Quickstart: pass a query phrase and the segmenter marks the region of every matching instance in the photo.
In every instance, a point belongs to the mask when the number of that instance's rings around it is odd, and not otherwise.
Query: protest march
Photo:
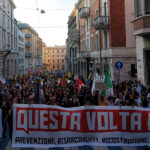
[[[52,147],[67,147],[88,145],[91,146],[139,146],[150,145],[150,89],[143,86],[140,81],[132,81],[117,83],[111,82],[110,72],[108,68],[104,77],[97,73],[92,79],[91,77],[85,80],[80,76],[76,80],[72,75],[65,73],[56,74],[52,73],[48,74],[46,73],[42,73],[30,75],[19,76],[15,79],[7,79],[7,82],[0,82],[0,120],[0,135],[4,140],[6,137],[6,131],[9,131],[9,137],[12,143],[12,147],[24,147],[26,148],[31,147],[36,148],[43,147],[47,148]]]

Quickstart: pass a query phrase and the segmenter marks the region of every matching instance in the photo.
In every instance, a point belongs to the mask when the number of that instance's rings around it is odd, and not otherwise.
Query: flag
[[[65,75],[64,75],[61,81],[60,85],[64,87],[66,86],[66,80]]]
[[[71,78],[71,72],[69,72],[68,75],[69,78]]]
[[[77,83],[77,88],[80,92],[82,86],[84,86],[84,84],[80,78],[78,78]]]
[[[28,76],[32,75],[31,74],[31,71],[29,69],[28,71]]]
[[[92,76],[92,72],[90,72],[88,78],[89,79],[91,79]]]
[[[106,90],[102,90],[101,95],[103,96],[107,96],[105,95],[109,96],[113,96],[113,86],[112,85],[110,72],[109,67],[108,67],[106,71],[104,82],[106,85]]]

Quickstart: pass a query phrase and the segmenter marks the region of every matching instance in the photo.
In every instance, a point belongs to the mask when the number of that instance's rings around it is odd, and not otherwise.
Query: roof
[[[37,31],[34,30],[29,24],[25,23],[17,22],[19,23],[17,23],[19,28],[22,29],[29,29],[33,32],[38,35]]]

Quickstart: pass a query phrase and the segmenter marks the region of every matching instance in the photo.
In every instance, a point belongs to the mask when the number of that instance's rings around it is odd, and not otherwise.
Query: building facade
[[[43,54],[42,53],[43,43],[41,38],[39,37],[38,36],[37,45],[37,61],[39,66],[42,66],[43,65],[42,60],[42,56]]]
[[[25,33],[25,73],[27,74],[29,70],[31,73],[35,72],[38,67],[42,65],[42,41],[39,37],[37,32],[29,25],[25,23],[18,22],[18,25],[21,30]]]
[[[44,63],[42,64],[46,64],[48,66],[48,70],[52,72],[53,71],[60,71],[64,72],[66,68],[65,58],[66,52],[66,47],[64,46],[55,46],[53,47],[47,47],[43,49],[44,59],[43,57]]]
[[[77,53],[79,53],[79,45],[80,41],[79,28],[77,28],[77,10],[75,7],[74,9],[69,17],[68,26],[68,38],[67,40],[68,44],[66,44],[68,49],[67,48],[67,53],[69,57],[68,58],[70,59],[66,60],[69,62],[69,66],[68,66],[71,73],[75,75],[79,74],[78,73],[78,68]]]
[[[19,29],[17,25],[17,22],[14,17],[14,10],[16,7],[13,1],[14,0],[0,0],[0,77],[11,78],[14,76],[19,74],[19,52],[18,48],[19,38],[18,40]]]
[[[133,78],[132,74],[133,70],[136,70],[136,57],[135,42],[135,38],[133,35],[134,30],[132,21],[134,17],[134,2],[129,0],[79,0],[75,6],[76,14],[76,31],[79,31],[79,42],[78,49],[76,53],[77,57],[77,75],[81,75],[87,78],[90,72],[94,73],[98,69],[100,69],[101,73],[104,73],[107,66],[110,66],[112,79],[115,81],[120,80],[128,80]],[[115,68],[115,63],[120,60],[123,64],[123,68],[119,71]],[[72,46],[70,46],[70,40],[68,45],[70,50],[73,51]],[[68,32],[71,28],[68,23]],[[70,17],[68,22],[71,22],[71,17]],[[69,40],[69,34],[68,37]],[[72,69],[69,70],[72,71]]]
[[[135,6],[135,17],[133,21],[134,25],[134,34],[136,37],[136,45],[137,61],[137,65],[138,71],[137,76],[138,74],[138,79],[145,85],[150,85],[150,1],[148,0],[134,0]]]
[[[20,29],[18,35],[19,33],[19,41],[18,45],[19,55],[19,75],[21,75],[25,74],[25,33],[22,31]]]

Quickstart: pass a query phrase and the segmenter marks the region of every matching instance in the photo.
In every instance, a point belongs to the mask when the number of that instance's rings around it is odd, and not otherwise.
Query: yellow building
[[[65,71],[66,67],[65,58],[66,52],[66,48],[65,46],[61,46],[47,47],[44,45],[43,46],[43,65],[48,66],[48,70],[51,71]]]
[[[32,73],[36,71],[37,67],[37,66],[41,66],[42,64],[42,41],[40,37],[39,39],[38,33],[29,25],[25,23],[22,23],[18,22],[18,25],[21,30],[25,33],[25,73],[27,73],[29,69]]]

